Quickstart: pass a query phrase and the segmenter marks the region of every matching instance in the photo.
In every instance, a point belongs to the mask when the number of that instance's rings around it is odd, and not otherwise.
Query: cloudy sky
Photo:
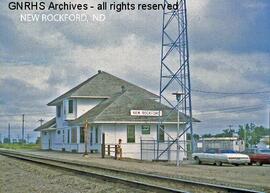
[[[8,10],[8,0],[1,0],[0,5],[0,133],[5,137],[8,123],[12,124],[12,137],[20,136],[21,120],[21,114],[25,114],[26,133],[33,138],[37,135],[31,131],[39,125],[38,119],[42,118],[48,120],[53,117],[55,109],[45,105],[50,101],[64,92],[93,75],[100,69],[120,77],[157,93],[159,88],[161,29],[162,11],[139,11],[115,13],[106,11],[106,22],[98,23],[24,23],[19,21],[19,14],[30,12]],[[253,122],[257,124],[267,126],[268,122],[267,109],[269,103],[270,89],[270,19],[270,0],[188,0],[188,24],[190,55],[190,61],[193,107],[194,116],[203,122],[195,125],[195,133],[216,133],[232,124],[235,129],[240,124]],[[77,0],[73,2],[88,2],[91,0]]]

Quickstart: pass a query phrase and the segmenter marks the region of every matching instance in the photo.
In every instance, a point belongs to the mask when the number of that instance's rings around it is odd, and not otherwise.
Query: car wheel
[[[232,164],[235,166],[239,166],[239,164]]]
[[[256,164],[258,166],[262,166],[263,164],[261,162],[257,161]]]
[[[253,163],[248,163],[249,166],[253,165],[251,164]]]
[[[197,164],[201,164],[201,160],[197,157],[195,157],[195,160]]]
[[[222,162],[221,161],[217,161],[219,162],[216,162],[217,167],[218,166],[222,166]]]

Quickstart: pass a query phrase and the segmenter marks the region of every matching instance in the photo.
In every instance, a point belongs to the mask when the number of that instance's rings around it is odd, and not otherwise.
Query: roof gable
[[[53,118],[40,126],[33,130],[36,131],[41,131],[48,128],[53,127],[55,127],[56,123],[56,118],[55,117]]]

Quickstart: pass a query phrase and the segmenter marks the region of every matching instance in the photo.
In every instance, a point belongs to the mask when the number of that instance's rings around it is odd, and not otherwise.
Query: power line
[[[203,93],[207,94],[211,94],[226,95],[250,95],[261,94],[265,94],[270,93],[270,91],[263,91],[247,92],[222,92],[212,91],[208,91],[196,89],[192,89],[193,92]]]
[[[46,111],[26,111],[28,110],[20,112],[12,113],[13,112],[9,113],[0,113],[0,116],[21,116],[22,114],[29,115],[40,115],[40,114],[44,115],[48,115],[55,114],[55,112],[53,111],[49,112],[51,111],[44,112]]]
[[[203,113],[205,112],[209,112],[224,111],[239,110],[254,108],[260,108],[265,107],[265,104],[259,104],[257,105],[241,106],[235,106],[223,108],[210,109],[202,111],[199,111]]]
[[[256,108],[256,109],[243,110],[235,111],[230,111],[216,112],[208,112],[199,114],[195,114],[198,116],[199,115],[217,114],[232,113],[247,113],[261,111],[265,109],[263,109],[259,108],[261,109]]]
[[[39,112],[35,113],[24,113],[24,115],[31,116],[35,115],[38,116],[41,114],[45,116],[50,116],[55,114],[53,113],[42,113]],[[23,114],[0,114],[0,117],[9,117],[16,116],[20,116]]]
[[[232,113],[243,113],[259,111],[263,110],[265,109],[261,107],[265,107],[262,105],[260,106],[248,106],[240,108],[238,107],[233,108],[233,107],[231,108],[217,109],[209,111],[205,111],[198,113],[194,114],[197,115],[202,115],[215,114]]]
[[[200,99],[200,100],[207,101],[212,101],[218,99],[222,99],[227,100],[229,98],[239,98],[248,100],[250,98],[255,99],[253,98],[259,99],[266,102],[270,102],[270,95],[266,94],[267,95],[259,95],[261,94],[255,95],[232,95],[226,94],[228,95],[216,94],[208,94],[208,95],[204,93],[201,94],[203,95],[201,95],[197,93],[198,95],[193,94],[196,96],[201,98]],[[202,98],[204,99],[201,99]],[[224,99],[225,98],[227,99]]]

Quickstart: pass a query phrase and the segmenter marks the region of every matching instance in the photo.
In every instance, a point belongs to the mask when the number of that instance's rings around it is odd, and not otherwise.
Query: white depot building
[[[155,151],[150,152],[149,155],[142,155],[144,150],[147,154],[146,148],[156,150],[156,143],[142,148],[144,140],[155,142],[158,138],[157,134],[159,133],[159,145],[160,151],[168,147],[166,132],[175,139],[177,135],[177,112],[170,113],[172,108],[162,105],[158,102],[159,96],[128,82],[103,71],[99,71],[98,73],[47,104],[50,106],[55,106],[57,116],[34,130],[41,132],[41,148],[45,150],[51,150],[81,152],[85,151],[84,131],[85,121],[89,123],[88,132],[89,140],[86,144],[89,151],[95,151],[100,152],[103,132],[105,135],[105,144],[117,144],[120,138],[122,141],[123,157],[139,159],[155,159]],[[172,160],[176,160],[175,144],[168,149],[170,150],[161,155],[161,159]],[[165,130],[158,132],[159,112],[162,117],[167,117],[162,126]],[[180,128],[183,132],[184,124],[186,119],[184,115],[180,114]],[[180,159],[185,159],[185,154],[182,150],[180,153]],[[185,140],[186,134],[181,136],[180,141]]]

